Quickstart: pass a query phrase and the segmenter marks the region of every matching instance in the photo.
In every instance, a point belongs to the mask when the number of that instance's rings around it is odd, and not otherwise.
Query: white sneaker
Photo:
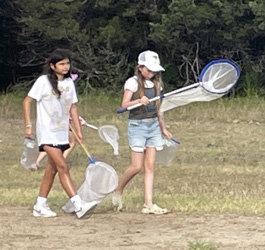
[[[74,205],[73,206],[72,201],[70,204],[68,203],[63,206],[62,209],[65,213],[70,213],[68,214],[73,213],[75,212]]]
[[[118,211],[122,211],[123,207],[122,196],[118,194],[115,192],[113,192],[112,195],[112,204],[117,210]]]
[[[58,215],[50,209],[47,203],[46,203],[42,205],[36,205],[35,203],[33,210],[33,216],[36,217],[47,217],[45,218],[51,217],[55,217]]]
[[[29,166],[29,170],[33,171],[37,171],[38,169],[38,165],[34,163]]]
[[[94,201],[90,202],[82,202],[80,207],[79,210],[75,210],[76,216],[79,218],[81,218],[85,216],[86,214],[86,218],[88,218],[92,216],[92,212],[93,212],[97,205],[98,204]]]

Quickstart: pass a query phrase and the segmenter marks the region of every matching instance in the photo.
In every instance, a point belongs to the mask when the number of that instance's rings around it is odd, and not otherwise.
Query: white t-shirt
[[[133,93],[137,91],[138,87],[138,84],[137,77],[135,76],[128,78],[126,81],[124,85],[124,89],[127,89],[132,91]],[[150,88],[154,87],[154,83],[152,81],[148,80],[146,80],[145,83],[145,88]]]
[[[47,75],[41,75],[35,82],[28,94],[29,96],[37,101],[37,117],[36,132],[38,143],[38,145],[45,144],[61,145],[69,143],[69,112],[72,104],[78,101],[77,97],[74,83],[71,78],[67,78],[62,81],[58,81],[58,88],[61,92],[61,97],[58,99],[57,95],[54,94],[51,84],[48,79]]]
[[[127,89],[133,92],[134,93],[136,92],[138,88],[138,84],[137,77],[135,76],[128,78],[125,83],[124,85],[124,89]],[[152,88],[154,87],[154,83],[150,80],[146,80],[145,83],[145,88]],[[163,89],[161,86],[161,90]]]

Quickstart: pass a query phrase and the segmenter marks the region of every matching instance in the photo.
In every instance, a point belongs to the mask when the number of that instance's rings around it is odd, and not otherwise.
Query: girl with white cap
[[[122,198],[123,191],[128,182],[137,174],[138,174],[143,166],[144,172],[145,200],[142,210],[142,213],[149,214],[165,214],[169,212],[166,208],[162,208],[155,204],[153,204],[153,190],[154,172],[156,153],[157,150],[162,150],[164,143],[162,138],[162,134],[168,138],[172,137],[171,133],[167,130],[163,117],[159,112],[159,101],[155,102],[149,102],[150,99],[160,94],[161,89],[163,88],[162,84],[161,71],[165,70],[160,64],[158,53],[148,50],[141,53],[138,57],[138,64],[135,71],[135,76],[131,77],[125,82],[124,89],[124,93],[122,101],[122,109],[138,103],[142,103],[142,106],[134,109],[129,112],[128,129],[128,140],[130,148],[131,158],[131,163],[124,173],[120,180],[119,184],[112,197],[113,206],[116,206],[118,211],[121,211],[123,207]]]

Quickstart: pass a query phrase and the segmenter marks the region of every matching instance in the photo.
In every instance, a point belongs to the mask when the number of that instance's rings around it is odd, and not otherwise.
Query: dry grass
[[[265,186],[265,158],[264,154],[265,146],[264,130],[265,118],[263,114],[265,107],[265,101],[261,99],[224,99],[207,103],[195,103],[166,112],[165,117],[169,130],[182,143],[170,167],[158,165],[156,169],[154,192],[154,201],[175,211],[196,212],[227,212],[245,214],[264,214],[265,208],[265,200],[264,196]],[[37,172],[30,172],[22,168],[19,163],[22,147],[24,128],[23,129],[21,97],[11,101],[11,96],[0,96],[0,123],[1,127],[0,138],[0,157],[1,165],[0,188],[0,204],[32,205],[35,200],[44,169]],[[83,127],[84,142],[95,159],[108,163],[116,169],[117,173],[121,175],[130,161],[126,135],[127,114],[118,115],[115,113],[119,106],[119,100],[104,96],[94,97],[88,96],[80,98],[79,112],[88,122],[96,126],[112,124],[118,127],[120,135],[120,156],[113,156],[111,147],[100,139],[96,131],[87,127]],[[124,194],[124,199],[127,209],[131,210],[141,207],[143,202],[143,177],[141,173],[132,180],[127,187]],[[78,186],[84,181],[84,170],[88,163],[87,158],[81,148],[77,146],[67,160],[72,167],[71,174]],[[50,204],[60,207],[67,199],[57,178],[55,184],[50,194]],[[108,199],[101,205],[107,207],[111,206]]]

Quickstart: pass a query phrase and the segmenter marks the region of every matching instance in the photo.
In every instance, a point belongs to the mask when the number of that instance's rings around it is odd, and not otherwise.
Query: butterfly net
[[[98,132],[100,137],[104,142],[108,143],[112,146],[114,151],[113,150],[114,155],[119,155],[119,143],[118,145],[119,135],[118,130],[115,126],[111,125],[105,125],[100,127],[99,126]]]
[[[34,171],[38,170],[38,168],[35,162],[38,154],[38,148],[36,140],[31,138],[26,137],[24,140],[23,144],[23,148],[22,153],[20,160],[21,165],[26,169]]]
[[[173,139],[170,139],[164,138],[164,145],[163,150],[159,151],[157,151],[156,156],[155,164],[156,163],[158,163],[166,166],[170,166],[172,161],[174,158],[179,147],[180,144],[181,143]]]
[[[111,193],[115,190],[118,185],[118,176],[115,170],[109,165],[103,162],[97,162],[88,165],[85,176],[86,178],[82,185],[80,187],[77,192],[80,196],[82,200],[88,202],[95,201],[99,204]],[[74,212],[75,208],[70,199],[62,208],[65,212],[70,213]]]
[[[240,72],[237,66],[233,63],[224,59],[220,59],[222,60],[213,61],[207,65],[205,67],[202,71],[199,78],[200,82],[189,86],[190,88],[182,92],[169,96],[163,100],[161,105],[160,112],[164,112],[168,110],[194,102],[211,101],[216,99],[228,93],[235,84],[239,78]]]

